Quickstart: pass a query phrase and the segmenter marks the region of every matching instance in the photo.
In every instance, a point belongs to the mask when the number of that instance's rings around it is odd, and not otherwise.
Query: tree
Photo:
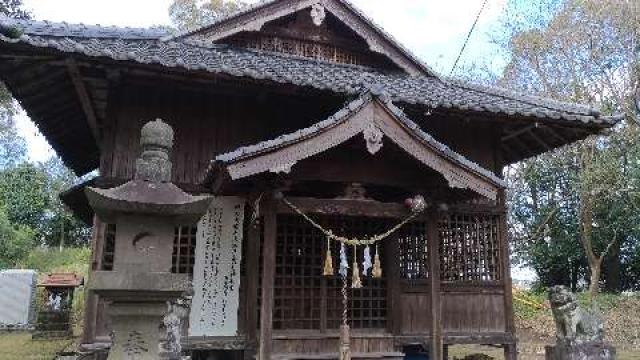
[[[53,246],[81,246],[87,244],[90,234],[89,229],[69,212],[61,201],[58,195],[75,184],[78,179],[62,162],[59,158],[55,157],[43,163],[36,164],[24,163],[14,168],[0,172],[0,204],[4,205],[9,221],[14,224],[32,229],[34,238],[40,245]]]
[[[6,212],[4,209],[0,208],[0,269],[6,269],[15,266],[18,261],[24,258],[33,247],[33,234],[29,228],[22,226],[16,226],[10,222]]]
[[[170,18],[175,27],[181,31],[191,30],[204,25],[209,24],[222,17],[226,16],[247,6],[246,2],[239,0],[208,0],[204,1],[192,0],[174,0],[169,9]]]
[[[22,9],[22,0],[0,0],[0,13],[13,18],[20,19],[25,19],[29,18],[29,13]]]
[[[44,214],[44,219],[40,234],[46,245],[53,246],[83,246],[88,244],[91,234],[91,229],[75,217],[65,206],[60,199],[59,194],[76,184],[79,180],[75,174],[63,164],[60,158],[53,157],[39,165],[40,170],[46,175],[47,181],[45,193],[48,195],[48,204]]]
[[[13,99],[4,85],[0,81],[0,170],[15,166],[20,163],[25,161],[27,152],[26,142],[18,134],[13,118],[17,110]],[[22,4],[21,0],[0,0],[0,14],[15,18],[25,19],[29,16],[27,12],[21,9]]]
[[[608,1],[590,0],[542,1],[533,3],[520,0],[511,0],[503,30],[506,35],[497,40],[510,60],[498,82],[503,86],[560,100],[597,104],[607,113],[624,113],[627,121],[615,129],[609,138],[593,137],[579,144],[531,161],[511,171],[520,176],[518,185],[530,199],[544,200],[542,204],[512,202],[512,216],[520,220],[512,234],[518,240],[515,245],[524,261],[540,261],[535,252],[548,245],[569,239],[574,243],[578,240],[588,265],[591,292],[594,296],[599,290],[603,262],[610,252],[615,253],[619,262],[624,260],[618,250],[640,247],[632,209],[638,201],[637,180],[634,169],[637,165],[638,114],[635,104],[635,95],[638,91],[638,50],[640,26],[640,7],[632,0]],[[533,168],[539,171],[539,166],[550,166],[555,163],[565,167],[543,179],[519,173]],[[538,15],[523,20],[522,12]],[[568,252],[562,252],[560,258],[570,259]],[[546,181],[555,186],[541,187]],[[540,263],[533,263],[534,268],[541,268]]]
[[[50,199],[47,193],[47,175],[40,169],[36,166],[30,163],[24,163],[14,168],[3,171],[0,175],[0,204],[3,204],[10,222],[31,228],[37,233],[40,233],[44,225],[45,215]]]
[[[0,171],[10,168],[13,168],[27,160],[27,144],[23,137],[19,134],[12,116],[12,110],[8,110],[7,108],[2,109],[0,104]],[[0,94],[2,93],[2,89],[0,89]]]

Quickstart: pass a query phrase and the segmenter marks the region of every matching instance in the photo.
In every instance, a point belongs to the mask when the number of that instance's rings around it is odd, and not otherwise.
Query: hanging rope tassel
[[[349,269],[346,253],[346,248],[344,244],[341,244],[340,251],[340,264],[339,273],[345,280],[348,275],[348,267]]]
[[[326,258],[325,258],[323,274],[325,276],[333,276],[334,274],[333,261],[331,249],[331,244],[330,239],[327,239],[327,247]]]
[[[358,289],[362,288],[362,283],[360,277],[359,270],[359,266],[357,262],[357,248],[358,247],[354,246],[354,254],[352,281],[352,288],[354,289]]]
[[[372,267],[372,262],[370,248],[368,245],[364,250],[364,259],[362,264],[363,266],[363,276],[365,276],[365,277],[369,275],[369,271]]]
[[[375,278],[381,278],[382,276],[382,269],[377,244],[376,247],[376,253],[374,258],[374,262],[373,266],[372,275]]]

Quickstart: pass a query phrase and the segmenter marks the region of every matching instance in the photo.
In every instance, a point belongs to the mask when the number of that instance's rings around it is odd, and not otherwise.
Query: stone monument
[[[34,323],[36,312],[35,313],[37,273],[32,270],[4,270],[0,272],[0,330],[26,330],[32,327]]]
[[[594,311],[588,311],[580,307],[574,294],[567,288],[563,286],[553,286],[549,292],[549,299],[556,326],[556,345],[546,347],[546,360],[614,360],[616,354],[615,349],[604,341],[604,325],[601,316]]]
[[[141,154],[137,161],[134,179],[118,187],[110,189],[88,188],[86,193],[90,203],[97,215],[104,223],[115,224],[116,231],[114,265],[112,271],[96,271],[90,282],[91,289],[110,302],[109,311],[113,328],[112,343],[108,360],[180,359],[180,323],[188,313],[188,302],[183,299],[193,291],[188,274],[171,273],[175,227],[195,224],[205,214],[212,200],[210,196],[191,196],[170,182],[172,167],[170,155],[173,144],[173,129],[159,119],[148,123],[141,130]]]

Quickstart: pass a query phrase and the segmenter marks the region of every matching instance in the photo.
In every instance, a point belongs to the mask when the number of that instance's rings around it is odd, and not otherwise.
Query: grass
[[[74,340],[70,339],[64,340],[31,340],[31,335],[27,333],[0,333],[0,357],[4,360],[53,360],[57,354],[72,344]]]
[[[19,262],[18,267],[25,269],[32,269],[44,274],[51,272],[74,272],[86,277],[88,271],[88,267],[91,257],[91,248],[66,248],[60,251],[56,248],[37,248],[33,250],[23,259]]]
[[[449,353],[449,359],[464,359],[464,357],[475,354],[484,354],[492,357],[497,360],[504,360],[504,354],[502,349],[484,346],[470,345],[450,346]],[[518,358],[520,360],[544,360],[544,344],[536,344],[527,343],[523,344],[518,344],[520,351]],[[617,349],[617,360],[640,360],[640,351],[635,351],[623,350]]]

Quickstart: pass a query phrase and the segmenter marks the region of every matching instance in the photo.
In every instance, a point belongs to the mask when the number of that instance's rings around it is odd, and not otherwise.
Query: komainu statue
[[[546,347],[546,360],[615,360],[615,349],[604,342],[604,325],[602,317],[594,311],[587,311],[579,306],[576,296],[565,286],[554,286],[549,291],[549,299],[556,326],[556,345]]]
[[[576,296],[569,289],[564,286],[553,286],[549,292],[549,299],[556,326],[556,332],[557,340],[568,343],[601,342],[604,340],[604,328],[602,318],[594,312],[587,311],[579,306]]]

